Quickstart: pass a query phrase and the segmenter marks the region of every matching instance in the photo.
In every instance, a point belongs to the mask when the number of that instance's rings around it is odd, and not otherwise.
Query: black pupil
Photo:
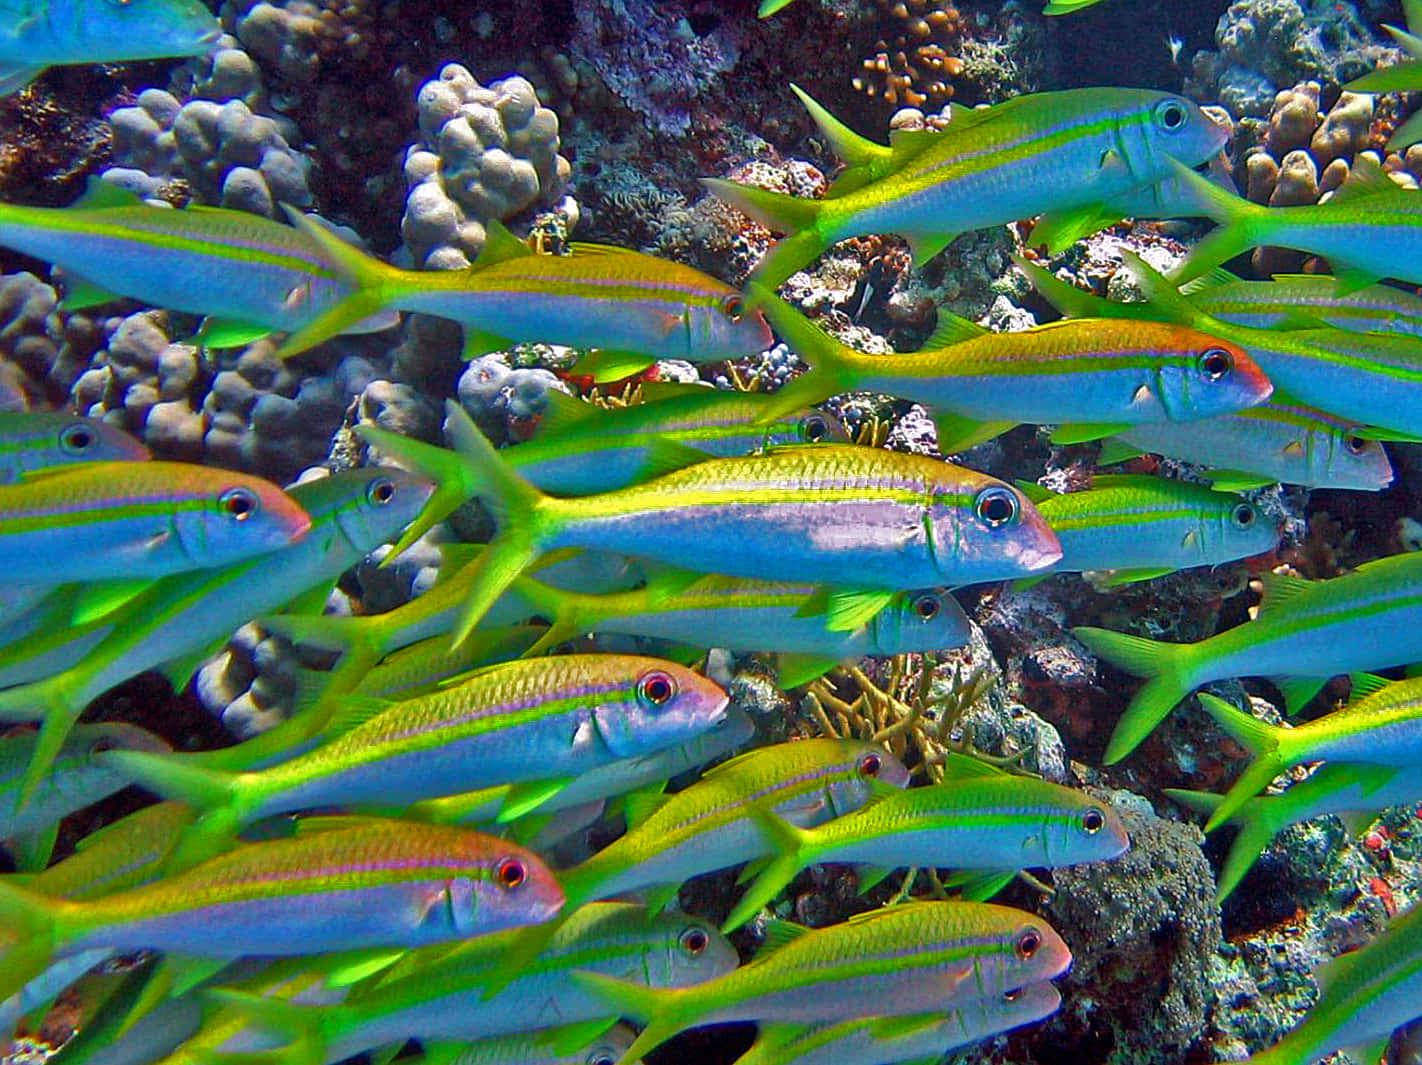
[[[742,312],[742,302],[737,299],[727,300],[725,307],[726,313],[733,320],[740,317]]]
[[[704,932],[697,931],[692,931],[687,934],[685,938],[685,945],[687,950],[694,954],[699,953],[704,950],[707,944],[707,938]]]
[[[1009,520],[1013,509],[1011,501],[1003,495],[995,494],[984,498],[982,506],[982,514],[984,519],[994,524],[999,524]]]
[[[1355,454],[1361,454],[1366,446],[1365,442],[1362,438],[1355,436],[1351,436],[1347,438],[1346,443],[1347,449]]]
[[[881,759],[876,755],[868,755],[863,760],[861,764],[861,770],[864,775],[872,777],[877,775],[881,768]]]
[[[668,700],[671,695],[671,685],[665,678],[658,676],[649,679],[645,684],[645,695],[652,703],[660,705]]]
[[[374,495],[376,501],[380,503],[388,502],[392,498],[394,493],[393,486],[387,482],[377,485]]]
[[[1241,506],[1236,511],[1236,520],[1241,526],[1246,526],[1252,523],[1253,517],[1252,510],[1246,506]]]
[[[1172,106],[1167,108],[1164,114],[1164,121],[1166,128],[1171,129],[1177,128],[1183,123],[1184,119],[1183,111],[1178,106]]]
[[[252,509],[251,502],[245,494],[237,493],[228,498],[226,508],[228,513],[238,518],[245,517]]]
[[[524,880],[524,870],[522,864],[515,860],[506,860],[500,867],[499,872],[501,883],[506,887],[511,888],[516,887]]]
[[[807,439],[813,442],[818,442],[823,439],[825,432],[823,423],[816,420],[812,420],[807,423],[806,432]]]
[[[1034,932],[1029,932],[1022,936],[1019,942],[1019,950],[1024,957],[1030,957],[1036,952],[1040,945],[1040,937]]]
[[[1223,353],[1213,352],[1206,356],[1204,365],[1206,372],[1212,376],[1218,377],[1226,373],[1229,367],[1229,361]]]
[[[1093,832],[1098,830],[1102,827],[1103,821],[1102,815],[1098,812],[1093,810],[1087,813],[1084,822],[1086,829]]]
[[[82,450],[89,448],[93,441],[88,431],[83,429],[76,429],[70,433],[68,439],[70,446]]]
[[[938,611],[937,603],[932,598],[926,598],[919,601],[918,608],[918,615],[925,620],[930,620],[935,617]]]

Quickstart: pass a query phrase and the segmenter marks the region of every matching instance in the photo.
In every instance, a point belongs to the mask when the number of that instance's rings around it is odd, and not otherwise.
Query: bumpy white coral
[[[572,168],[559,153],[559,122],[556,112],[541,106],[533,86],[523,77],[511,77],[482,87],[464,66],[447,64],[437,78],[422,86],[417,97],[421,139],[407,150],[404,170],[409,190],[401,229],[414,264],[436,269],[466,268],[484,244],[486,221],[501,220],[534,207],[554,208],[560,201]]]
[[[313,202],[308,183],[311,161],[291,145],[300,136],[289,119],[266,113],[266,93],[255,65],[230,36],[212,57],[192,63],[179,88],[195,97],[185,102],[173,93],[155,87],[140,94],[135,106],[119,108],[110,116],[116,166],[105,171],[102,177],[145,198],[153,197],[171,178],[184,178],[200,201],[279,218],[278,204],[284,202],[305,208]]]

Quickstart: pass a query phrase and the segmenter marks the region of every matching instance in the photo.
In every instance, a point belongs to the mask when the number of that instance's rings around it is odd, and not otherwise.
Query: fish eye
[[[598,1050],[587,1060],[587,1065],[615,1065],[616,1058],[604,1050]]]
[[[861,776],[872,778],[877,777],[881,771],[883,765],[881,756],[876,753],[868,753],[859,761],[858,771]]]
[[[1251,527],[1255,521],[1256,515],[1255,507],[1247,503],[1240,503],[1234,507],[1231,513],[1231,520],[1236,527],[1243,529]]]
[[[1234,361],[1230,353],[1224,349],[1212,348],[1202,353],[1197,360],[1197,368],[1211,380],[1219,380],[1233,369]]]
[[[737,294],[732,294],[725,297],[721,302],[721,311],[734,323],[739,322],[744,314],[744,302],[741,296]]]
[[[1188,110],[1182,101],[1172,99],[1164,101],[1156,108],[1155,117],[1157,125],[1166,132],[1177,132],[1185,126],[1188,120]]]
[[[1023,992],[1023,988],[1013,988],[1003,993],[1003,1001],[1010,1003],[1014,1002],[1020,998]]]
[[[1019,512],[1017,497],[1011,490],[1001,486],[992,486],[979,493],[975,502],[975,512],[984,523],[993,528],[1003,527],[1016,520]]]
[[[1350,434],[1344,437],[1344,446],[1349,453],[1356,456],[1361,455],[1367,451],[1368,447],[1369,441],[1362,437],[1356,434]]]
[[[228,490],[219,497],[219,503],[224,512],[236,521],[241,522],[246,520],[259,509],[259,503],[254,493],[245,487],[236,487]]]
[[[115,741],[112,737],[104,736],[95,740],[93,744],[89,747],[89,754],[91,757],[108,751],[122,749],[120,744]]]
[[[1042,944],[1041,934],[1034,928],[1029,928],[1018,937],[1015,946],[1018,957],[1024,960],[1031,959],[1040,948]]]
[[[802,419],[799,427],[801,439],[811,443],[820,443],[829,435],[828,424],[822,415],[816,414],[811,414]]]
[[[1095,807],[1086,811],[1082,818],[1082,828],[1089,835],[1093,835],[1099,832],[1105,825],[1105,817],[1103,812]]]
[[[366,497],[369,502],[379,506],[384,506],[392,501],[396,493],[395,485],[389,478],[381,477],[370,482],[366,491]]]
[[[645,705],[655,708],[659,708],[667,704],[676,694],[677,687],[673,678],[660,670],[646,673],[639,681],[637,687],[637,698]]]
[[[685,929],[681,932],[678,941],[680,948],[691,956],[698,956],[706,950],[710,942],[709,937],[705,930],[699,927],[692,926]]]
[[[62,450],[66,453],[72,455],[80,455],[91,449],[97,441],[97,435],[91,426],[81,423],[77,423],[64,427],[59,436],[59,442]]]
[[[931,621],[940,613],[940,605],[936,596],[932,594],[925,594],[918,597],[913,604],[914,613],[923,621]]]
[[[510,857],[500,861],[496,869],[496,874],[499,885],[506,891],[512,891],[524,883],[527,873],[524,863],[518,859]]]

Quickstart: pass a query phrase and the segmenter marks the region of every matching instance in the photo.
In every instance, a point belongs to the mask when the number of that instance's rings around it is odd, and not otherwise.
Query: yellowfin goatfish
[[[55,631],[4,650],[0,670],[9,673],[16,662],[69,644],[74,632],[100,629],[102,638],[54,674],[0,692],[0,720],[45,720],[25,788],[33,788],[71,725],[91,700],[116,684],[147,669],[169,662],[169,676],[180,688],[206,655],[215,651],[244,620],[288,602],[340,574],[396,532],[428,498],[432,485],[405,471],[363,467],[293,486],[291,505],[312,516],[313,530],[297,544],[240,563],[174,575],[151,583],[142,592],[88,626]],[[221,471],[195,467],[209,484]],[[149,469],[162,463],[126,464],[119,468]]]
[[[1165,318],[1223,337],[1243,348],[1278,387],[1300,401],[1373,428],[1362,434],[1381,439],[1417,440],[1422,418],[1422,340],[1402,333],[1368,332],[1331,328],[1284,329],[1258,328],[1227,322],[1207,314],[1135,253],[1126,250],[1121,256],[1149,303],[1117,303],[1089,294],[1024,261],[1017,262],[1035,286],[1065,313],[1092,317]],[[1104,434],[1085,426],[1071,436],[1057,435],[1062,443]]]
[[[1378,163],[1361,153],[1354,159],[1348,180],[1323,204],[1269,208],[1225,192],[1177,162],[1179,178],[1198,192],[1201,213],[1221,224],[1198,244],[1171,276],[1178,281],[1190,281],[1248,249],[1264,245],[1288,248],[1326,257],[1337,280],[1336,291],[1346,294],[1385,278],[1422,283],[1422,189],[1405,189],[1390,179]]]
[[[1022,486],[1061,541],[1064,555],[1052,572],[1110,571],[1107,585],[1143,580],[1194,566],[1213,566],[1273,550],[1278,545],[1278,528],[1267,522],[1256,506],[1240,497],[1192,484],[1150,476],[1096,476],[1089,490],[1056,495],[1036,486]]]
[[[5,0],[0,6],[0,96],[16,91],[43,72],[47,66],[114,62],[207,54],[216,44],[222,31],[208,7],[197,0]]]
[[[1325,275],[1276,275],[1272,281],[1246,281],[1219,267],[1181,287],[1180,291],[1193,306],[1222,321],[1262,329],[1331,328],[1362,332],[1378,331],[1422,336],[1422,296],[1398,287],[1378,283],[1339,296],[1335,280]]]
[[[896,868],[914,866],[989,872],[987,894],[995,893],[1017,870],[1038,866],[1051,868],[1112,859],[1127,851],[1130,839],[1118,817],[1110,808],[1082,792],[1036,778],[1016,776],[970,758],[948,754],[944,783],[905,790],[882,789],[868,805],[816,827],[804,829],[757,802],[752,811],[768,843],[777,853],[756,878],[721,927],[726,932],[748,921],[804,868],[825,862],[857,863],[862,893]]]
[[[888,1062],[925,1063],[940,1060],[945,1052],[1042,1019],[1056,1012],[1060,1005],[1060,995],[1052,983],[1038,982],[988,998],[979,999],[950,1010],[898,1018],[866,1018],[807,1026],[783,1025],[761,1025],[756,1043],[734,1065],[877,1065]]]
[[[1422,678],[1391,682],[1360,674],[1354,681],[1354,701],[1342,709],[1288,729],[1270,725],[1208,693],[1200,693],[1200,705],[1227,732],[1256,757],[1208,820],[1205,831],[1214,830],[1286,769],[1308,762],[1336,761],[1406,768],[1422,765]]]
[[[140,461],[149,459],[149,452],[144,445],[123,431],[96,419],[59,412],[2,412],[0,416],[0,483],[15,483],[28,474],[57,466],[96,461]]]
[[[1422,31],[1422,0],[1401,0],[1408,30],[1385,24],[1384,28],[1407,54],[1408,58],[1400,62],[1377,69],[1343,86],[1346,91],[1362,93],[1415,92],[1422,88],[1422,39],[1417,36],[1417,31]],[[1412,144],[1422,139],[1422,111],[1416,111],[1393,132],[1386,146],[1390,152],[1400,152]]]
[[[865,657],[942,650],[969,642],[972,625],[949,592],[932,589],[886,595],[840,596],[811,583],[755,581],[672,571],[652,574],[644,588],[601,596],[573,593],[530,579],[519,579],[508,593],[530,603],[530,614],[548,618],[550,629],[528,652],[529,656],[585,633],[618,633],[672,640],[693,647],[781,654],[781,686],[796,687],[843,661]]]
[[[164,462],[117,462],[70,465],[35,475],[20,484],[0,486],[0,570],[8,581],[61,583],[127,577],[155,578],[194,569],[220,566],[279,549],[300,540],[310,528],[310,516],[280,489],[258,477],[191,464]]]
[[[1095,202],[1060,210],[1054,209],[1039,217],[1026,241],[1028,246],[1046,245],[1053,255],[1065,250],[1078,240],[1127,218],[1171,218],[1185,216],[1196,204],[1191,194],[1175,177],[1167,177],[1155,183],[1138,186],[1104,202]],[[793,83],[790,87],[804,105],[827,143],[850,167],[831,190],[831,196],[848,186],[861,183],[868,178],[883,176],[895,170],[895,147],[878,143],[855,132]],[[1209,179],[1231,192],[1238,191],[1230,174],[1232,166],[1222,151],[1209,160]],[[958,108],[951,111],[950,130],[952,121],[975,112]]]
[[[316,819],[293,838],[255,843],[145,886],[83,902],[44,897],[0,880],[0,921],[7,933],[7,948],[0,956],[0,992],[7,997],[56,958],[97,947],[175,951],[201,957],[310,954],[380,946],[420,946],[548,920],[564,903],[555,878],[537,856],[515,844],[467,830],[372,819],[350,824],[339,818],[329,828]]]
[[[507,461],[535,486],[552,495],[577,496],[609,491],[715,456],[744,455],[762,447],[799,443],[848,442],[848,433],[834,416],[809,408],[790,411],[770,425],[754,424],[772,407],[782,406],[768,394],[732,391],[650,382],[641,387],[648,402],[607,410],[551,389],[538,433],[530,440],[506,451]]]
[[[869,1016],[899,1016],[957,1007],[974,999],[1053,978],[1068,968],[1072,955],[1057,933],[1033,914],[974,902],[912,902],[862,914],[846,922],[814,930],[789,922],[773,921],[766,932],[766,944],[753,961],[732,973],[693,988],[656,990],[593,973],[576,974],[576,981],[605,999],[608,1005],[648,1025],[617,1065],[623,1065],[689,1027],[735,1020],[778,1021],[809,1023]]]
[[[491,981],[504,979],[503,960],[516,932],[502,932],[474,939],[450,949],[435,947],[409,952],[386,971],[356,986],[344,1004],[300,1007],[255,997],[223,994],[221,998],[277,1032],[299,1035],[293,1043],[268,1055],[273,1065],[319,1065],[339,1061],[362,1051],[418,1038],[423,1042],[473,1039],[573,1024],[558,1044],[578,1048],[614,1026],[616,1018],[604,1003],[575,982],[575,974],[597,973],[659,987],[682,987],[715,978],[735,969],[738,957],[728,942],[703,918],[673,912],[648,919],[643,906],[626,903],[592,903],[581,908],[554,934],[548,950],[492,998],[485,993]]]
[[[99,756],[101,764],[117,768],[157,790],[215,812],[208,822],[226,828],[288,811],[333,805],[405,805],[485,786],[525,784],[506,800],[504,820],[536,807],[582,773],[624,759],[679,745],[722,721],[729,698],[716,684],[674,663],[623,655],[570,655],[500,664],[433,693],[394,703],[346,698],[326,744],[262,771],[230,774],[185,765],[181,759],[141,758],[133,751],[109,751]]]
[[[1023,96],[955,118],[946,132],[900,131],[892,134],[893,150],[887,174],[878,167],[852,168],[836,182],[827,200],[803,199],[721,180],[705,179],[709,191],[775,230],[791,235],[769,251],[752,276],[771,290],[840,239],[893,232],[910,240],[916,265],[927,262],[960,233],[1042,214],[1102,203],[1169,176],[1174,157],[1189,167],[1203,162],[1224,147],[1228,133],[1190,101],[1178,95],[1149,90],[1088,88]]]
[[[76,727],[28,804],[20,802],[21,782],[35,750],[37,734],[29,730],[16,731],[0,739],[0,835],[22,872],[35,872],[47,865],[61,819],[128,786],[126,775],[92,761],[95,752],[118,747],[159,753],[171,750],[166,742],[140,727],[120,722],[102,722]]]
[[[246,343],[273,331],[292,332],[349,294],[318,244],[301,231],[246,212],[197,206],[179,210],[148,206],[129,192],[94,177],[82,199],[63,209],[0,204],[0,245],[64,267],[70,276],[64,307],[76,309],[124,296],[166,309],[211,316],[200,334],[202,341],[216,348]],[[351,323],[346,331],[369,331],[395,324],[393,315]]]
[[[1318,487],[1378,491],[1393,481],[1393,467],[1382,444],[1371,436],[1375,430],[1304,405],[1276,392],[1268,403],[1248,410],[1189,423],[1158,423],[1132,427],[1104,442],[1096,462],[1103,467],[1151,452],[1202,465],[1215,488],[1230,492],[1282,483]]]
[[[939,450],[947,455],[1020,423],[1088,422],[1123,426],[1160,421],[1187,421],[1259,405],[1272,393],[1272,384],[1239,345],[1191,328],[1154,322],[1101,319],[1067,320],[1019,332],[995,333],[942,311],[939,327],[919,352],[886,356],[861,353],[839,342],[769,291],[752,284],[750,289],[786,341],[812,368],[780,391],[761,417],[766,419],[852,389],[879,392],[924,404],[939,415]]]
[[[1362,948],[1324,962],[1315,972],[1320,997],[1301,1022],[1276,1045],[1249,1057],[1244,1065],[1309,1065],[1345,1048],[1353,1060],[1371,1065],[1384,1059],[1392,1031],[1422,1014],[1422,906],[1415,905],[1408,912],[1394,919],[1380,935]]]
[[[1239,830],[1217,877],[1217,898],[1222,902],[1237,886],[1276,833],[1290,825],[1328,815],[1338,815],[1352,834],[1358,834],[1380,811],[1390,807],[1422,803],[1422,767],[1410,766],[1406,768],[1341,762],[1326,764],[1304,780],[1277,795],[1267,794],[1247,800],[1229,819]],[[1225,800],[1222,795],[1178,789],[1164,789],[1166,794],[1186,808],[1212,816]]]
[[[740,294],[730,286],[692,268],[622,248],[574,243],[570,255],[539,255],[495,221],[488,224],[485,246],[470,269],[463,271],[409,271],[396,269],[351,247],[302,216],[293,213],[293,221],[320,246],[354,294],[287,339],[277,352],[284,357],[302,351],[374,314],[392,309],[427,313],[459,321],[464,326],[465,358],[508,348],[520,341],[536,341],[599,349],[620,365],[598,376],[625,377],[662,357],[708,362],[754,354],[771,346],[770,330],[760,315],[747,309]]]
[[[833,584],[851,579],[858,590],[897,591],[1013,578],[1034,573],[1060,559],[1060,545],[1022,493],[991,477],[927,457],[865,447],[814,445],[778,448],[757,457],[712,459],[640,485],[600,495],[563,500],[544,495],[511,470],[458,404],[449,403],[447,427],[459,454],[375,429],[358,430],[378,448],[450,484],[465,486],[452,495],[483,495],[494,507],[501,531],[475,564],[479,570],[454,641],[462,642],[494,601],[543,553],[561,547],[635,553],[695,571],[773,580],[801,580]],[[444,515],[425,514],[419,526]]]
[[[1242,676],[1268,676],[1282,689],[1291,712],[1304,704],[1335,674],[1400,665],[1422,659],[1422,554],[1402,554],[1374,560],[1341,577],[1315,581],[1272,573],[1263,575],[1264,595],[1255,618],[1196,643],[1173,644],[1092,627],[1073,628],[1072,634],[1105,660],[1149,681],[1136,693],[1108,743],[1104,760],[1109,764],[1124,758],[1191,690],[1213,681]],[[1389,639],[1378,640],[1379,631],[1389,632]]]

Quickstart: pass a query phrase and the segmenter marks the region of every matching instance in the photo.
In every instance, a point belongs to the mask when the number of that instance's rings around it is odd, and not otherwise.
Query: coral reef
[[[954,52],[962,35],[962,18],[956,8],[939,0],[878,0],[886,26],[884,36],[875,42],[872,54],[861,62],[861,72],[851,81],[855,89],[896,106],[940,106],[955,95],[952,80],[964,72],[964,60]]]
[[[484,243],[484,222],[509,218],[532,208],[558,209],[567,217],[569,230],[576,224],[577,203],[563,198],[571,167],[559,154],[558,114],[540,105],[532,84],[515,76],[482,87],[462,65],[448,64],[418,91],[420,140],[406,152],[404,168],[408,191],[401,228],[411,260],[424,268],[455,269],[467,267],[478,255]]]
[[[1331,89],[1357,77],[1397,54],[1396,50],[1380,45],[1350,4],[1315,4],[1307,12],[1297,0],[1235,0],[1220,18],[1215,37],[1218,52],[1196,52],[1186,92],[1202,100],[1218,100],[1236,116],[1267,116],[1279,91],[1302,80],[1315,80]]]

